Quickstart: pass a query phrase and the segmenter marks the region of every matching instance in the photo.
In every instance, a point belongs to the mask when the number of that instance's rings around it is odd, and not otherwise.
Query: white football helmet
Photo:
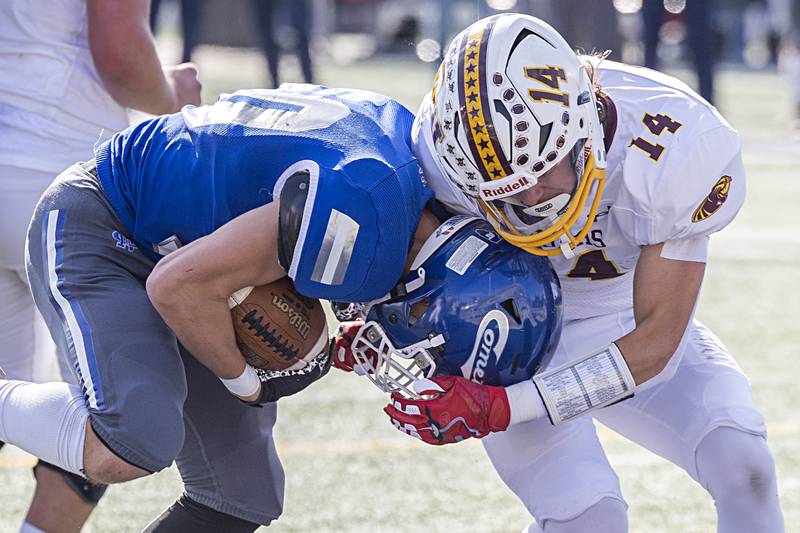
[[[517,14],[502,14],[480,20],[461,32],[452,42],[436,76],[432,93],[434,115],[432,123],[434,144],[442,166],[452,181],[466,194],[476,198],[482,211],[507,241],[536,255],[572,255],[572,251],[585,236],[594,220],[605,178],[605,149],[593,83],[587,68],[557,31],[538,18]],[[563,194],[533,206],[520,205],[513,196],[537,184],[540,177],[568,156],[578,178],[572,194]],[[574,229],[587,203],[591,207],[584,227]]]

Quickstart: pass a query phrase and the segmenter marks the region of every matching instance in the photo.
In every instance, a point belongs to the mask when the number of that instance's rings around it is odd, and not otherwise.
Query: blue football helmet
[[[352,343],[352,352],[362,371],[384,392],[399,391],[410,397],[417,397],[411,386],[415,380],[440,375],[462,376],[475,382],[490,385],[507,386],[530,378],[548,363],[560,337],[562,305],[559,280],[548,259],[530,254],[504,241],[487,221],[473,217],[459,216],[450,219],[438,228],[426,242],[413,262],[409,273],[386,299],[370,304],[365,323]]]

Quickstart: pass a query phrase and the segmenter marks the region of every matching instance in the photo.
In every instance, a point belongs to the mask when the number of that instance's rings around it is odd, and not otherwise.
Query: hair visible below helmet
[[[605,149],[592,78],[588,70],[561,35],[545,22],[527,15],[501,14],[480,20],[463,31],[452,41],[436,76],[431,94],[434,106],[433,139],[440,162],[451,180],[466,194],[475,198],[484,214],[507,241],[537,255],[569,254],[586,235],[594,219],[605,179]],[[539,216],[532,219],[520,215],[506,199],[537,184],[539,178],[568,156],[577,176],[577,185],[569,199],[536,206]],[[591,207],[585,224],[575,231],[577,224],[587,204]]]
[[[375,384],[384,391],[400,391],[409,396],[416,396],[410,386],[415,379],[440,375],[462,376],[478,383],[507,386],[530,378],[549,361],[560,336],[562,305],[558,277],[547,259],[530,254],[504,241],[487,222],[477,218],[461,216],[448,220],[428,239],[413,263],[410,274],[399,284],[395,294],[402,295],[371,305],[366,322],[352,343],[353,355]]]

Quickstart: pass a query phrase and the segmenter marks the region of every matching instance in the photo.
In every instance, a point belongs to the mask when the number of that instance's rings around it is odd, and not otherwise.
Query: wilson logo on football
[[[288,323],[296,329],[303,339],[307,339],[310,331],[310,325],[303,315],[294,309],[288,302],[278,295],[273,295],[272,304],[274,306],[284,313],[288,315]]]
[[[732,179],[730,175],[724,175],[716,183],[709,194],[693,213],[692,218],[693,223],[699,222],[706,219],[715,213],[724,203],[727,199],[729,192]]]
[[[508,319],[504,313],[498,310],[493,310],[486,314],[479,326],[474,346],[470,356],[461,367],[462,375],[466,378],[477,383],[483,383],[487,367],[492,360],[497,361],[501,356],[507,342],[509,329]]]

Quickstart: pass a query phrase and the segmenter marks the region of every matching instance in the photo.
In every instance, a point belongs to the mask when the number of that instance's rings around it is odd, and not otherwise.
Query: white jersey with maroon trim
[[[734,217],[744,202],[746,184],[738,135],[716,110],[681,81],[652,70],[603,60],[599,69],[602,90],[610,97],[616,112],[616,126],[609,149],[606,184],[595,223],[582,244],[575,251],[575,257],[553,256],[551,260],[561,279],[566,319],[579,319],[621,311],[632,307],[633,277],[641,246],[669,242],[669,249],[680,249],[681,244],[690,243],[692,260],[704,261],[707,236],[725,227]],[[480,214],[474,200],[463,194],[449,179],[438,163],[431,133],[431,108],[429,95],[423,100],[413,131],[414,150],[429,184],[440,201],[457,213]]]

